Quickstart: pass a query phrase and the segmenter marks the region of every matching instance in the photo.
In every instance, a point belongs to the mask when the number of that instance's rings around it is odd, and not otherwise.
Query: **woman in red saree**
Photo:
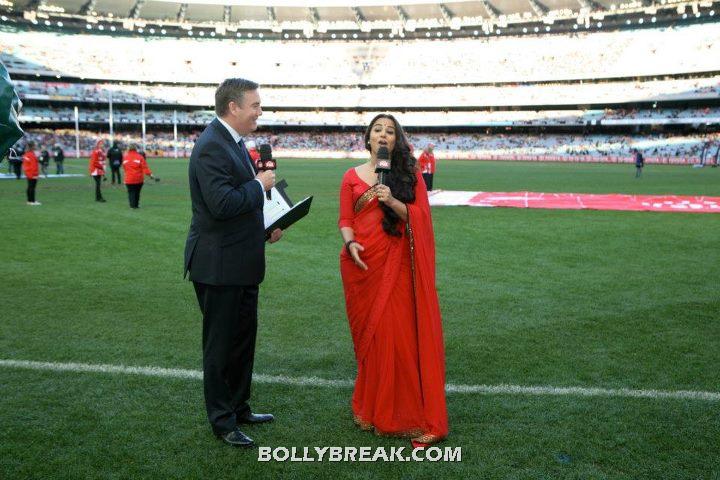
[[[348,316],[358,368],[352,403],[355,422],[361,428],[382,435],[411,437],[416,447],[438,442],[448,435],[448,426],[445,395],[445,361],[440,311],[435,284],[435,251],[430,209],[426,189],[401,126],[392,115],[382,114],[375,117],[365,133],[365,144],[370,153],[369,161],[346,172],[341,185],[339,226],[345,246],[339,258]],[[378,184],[375,169],[378,150],[385,146],[391,153],[391,171],[386,177],[385,185]]]

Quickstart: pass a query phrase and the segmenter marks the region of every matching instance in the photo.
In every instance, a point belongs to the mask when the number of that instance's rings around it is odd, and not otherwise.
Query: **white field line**
[[[446,391],[452,394],[499,394],[540,396],[544,395],[561,396],[602,397],[666,399],[697,400],[715,402],[720,402],[720,392],[678,390],[680,391],[641,390],[622,388],[616,389],[576,387],[525,386],[503,384],[497,385],[463,385],[447,384]],[[82,372],[119,374],[202,380],[202,372],[198,370],[178,369],[155,367],[137,367],[105,364],[61,363],[0,359],[0,367],[9,368],[63,372]],[[351,380],[335,380],[312,377],[295,377],[276,375],[254,374],[253,379],[257,383],[334,388],[351,388],[355,383]]]

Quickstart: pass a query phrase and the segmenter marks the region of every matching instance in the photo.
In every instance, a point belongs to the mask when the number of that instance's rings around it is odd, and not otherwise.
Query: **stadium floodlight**
[[[627,25],[631,25],[632,22],[629,18],[626,22]]]
[[[52,23],[48,20],[45,20],[44,23],[46,26],[50,26],[51,24]]]
[[[639,24],[643,24],[644,23],[644,19],[642,18],[641,17],[638,21]]]
[[[546,26],[545,29],[546,32],[548,32],[552,29],[551,28],[550,26]]]
[[[236,32],[236,37],[239,38],[243,35],[242,34],[241,32]],[[287,33],[285,37],[286,39],[287,37]]]
[[[527,28],[524,27],[523,29],[523,33],[527,33]]]
[[[264,35],[262,32],[258,34],[258,36],[259,38],[263,38],[264,36]]]
[[[347,34],[343,33],[342,36],[343,39],[347,39]]]
[[[687,19],[688,17],[688,16],[686,13],[682,15],[682,17],[683,19]]]
[[[213,37],[217,36],[215,35],[217,34],[213,31],[214,32],[210,32],[210,36]]]
[[[574,24],[573,27],[574,30],[577,30],[578,29],[578,25],[576,24]]]
[[[426,37],[430,38],[428,37],[430,37],[430,32],[426,32]]]
[[[64,22],[58,21],[57,24],[58,27],[63,27],[64,24],[62,23]]]
[[[155,32],[156,32],[154,28],[150,28],[149,31],[151,34],[155,34]]]
[[[378,37],[380,39],[384,38],[384,36],[381,32],[380,34],[379,32]]]
[[[88,24],[86,24],[86,28],[87,30],[91,30],[92,29],[92,25]]]
[[[473,33],[475,36],[478,36],[479,32],[478,30],[474,30]]]
[[[187,36],[193,36],[193,32],[192,30],[188,30],[187,34],[189,35]]]
[[[538,33],[539,31],[539,27],[535,27],[534,30],[535,33]]]
[[[110,29],[113,33],[114,32],[116,31],[116,27],[115,26],[111,26]]]
[[[602,24],[603,26],[602,22],[597,22],[597,26],[598,28],[602,28]]]
[[[656,23],[657,20],[655,16],[653,16],[651,20],[652,23]]]
[[[8,17],[7,17],[3,15],[3,16],[0,17],[0,19],[4,22],[8,20]]]
[[[161,29],[161,34],[164,35],[168,32],[164,29]]]
[[[715,11],[713,10],[712,9],[709,13],[709,16],[713,16],[715,15]]]
[[[253,36],[253,34],[251,33],[249,33],[247,34],[248,38],[252,38]]]
[[[358,34],[354,33],[353,35],[353,39],[357,39],[358,38]]]
[[[142,27],[137,29],[138,33],[144,33],[144,29]]]

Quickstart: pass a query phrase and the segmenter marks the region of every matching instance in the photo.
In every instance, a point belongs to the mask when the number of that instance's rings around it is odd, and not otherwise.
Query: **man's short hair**
[[[242,103],[243,97],[245,92],[259,89],[259,84],[247,79],[239,78],[230,78],[223,81],[216,90],[215,95],[215,111],[217,115],[221,117],[227,114],[229,102],[233,101],[239,105]]]

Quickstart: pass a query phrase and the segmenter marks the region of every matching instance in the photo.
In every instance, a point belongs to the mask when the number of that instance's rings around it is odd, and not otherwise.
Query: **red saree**
[[[356,423],[365,429],[374,429],[377,434],[416,437],[424,435],[426,444],[447,437],[448,426],[445,396],[445,362],[441,318],[435,283],[435,249],[429,202],[422,177],[418,174],[414,203],[408,205],[408,222],[402,226],[403,236],[395,237],[385,234],[381,225],[383,214],[373,189],[360,179],[353,168],[345,174],[341,191],[341,212],[339,227],[352,226],[357,241],[364,247],[361,257],[368,266],[366,272],[357,267],[346,251],[341,252],[340,263],[348,316],[358,367],[358,372],[352,399],[352,408]]]

